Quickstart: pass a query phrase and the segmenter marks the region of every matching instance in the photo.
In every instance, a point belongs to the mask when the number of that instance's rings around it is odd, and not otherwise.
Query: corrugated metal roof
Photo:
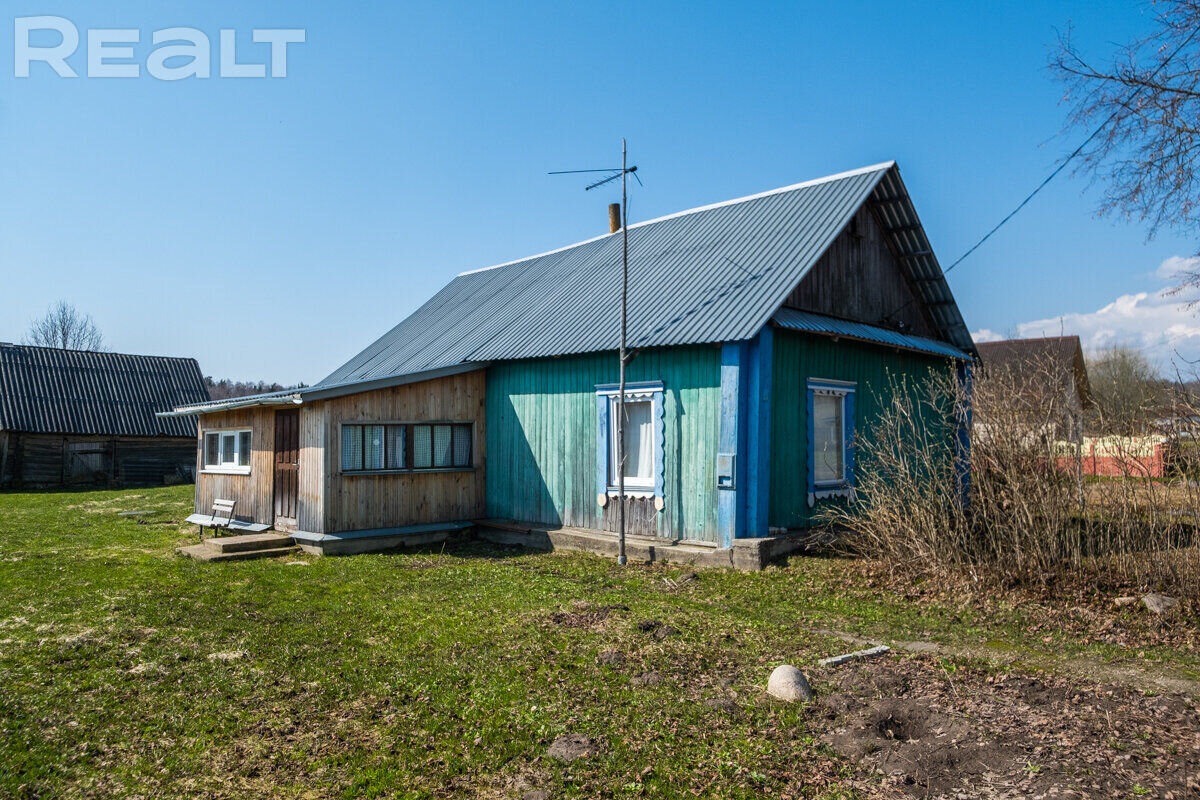
[[[884,204],[884,225],[896,237],[902,257],[931,312],[940,335],[966,350],[973,345],[939,269],[919,225],[894,163],[890,162],[633,225],[629,229],[630,256],[628,342],[634,348],[752,339],[868,198]],[[615,349],[618,343],[621,235],[608,234],[563,249],[490,268],[461,274],[413,314],[315,386],[373,379],[471,362],[562,355]]]
[[[772,321],[780,327],[803,332],[848,338],[898,348],[971,361],[971,355],[949,344],[922,337],[902,333],[862,323],[844,320],[810,312],[787,308],[782,308],[773,315]]]
[[[129,436],[195,436],[196,420],[184,418],[157,419],[156,412],[187,404],[205,401],[209,396],[196,359],[82,351],[0,344],[0,430],[47,433]]]

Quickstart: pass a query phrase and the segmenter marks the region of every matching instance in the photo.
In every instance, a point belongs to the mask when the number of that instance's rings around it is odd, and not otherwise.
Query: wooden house
[[[966,378],[974,347],[894,162],[890,162],[629,226],[629,347],[625,473],[630,533],[649,558],[708,558],[753,566],[792,544],[788,532],[810,526],[820,505],[854,494],[854,438],[887,398],[891,376],[951,369]],[[244,520],[292,531],[300,544],[323,552],[374,549],[478,522],[481,535],[528,543],[610,549],[616,514],[615,422],[622,236],[610,233],[555,251],[459,275],[419,309],[320,382],[306,389],[180,408],[178,413],[199,413],[197,511],[207,511],[215,498],[236,499]]]
[[[55,349],[0,343],[0,486],[33,487],[93,484],[152,484],[192,480],[195,461],[196,420],[192,417],[162,418],[155,415],[179,405],[206,401],[209,396],[195,359]]]

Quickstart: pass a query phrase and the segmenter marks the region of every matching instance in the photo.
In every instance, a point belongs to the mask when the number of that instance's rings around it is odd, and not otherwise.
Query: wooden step
[[[209,547],[207,543],[178,548],[177,552],[181,555],[205,562],[215,562],[238,561],[294,555],[298,552],[298,548],[294,546],[276,547],[267,549],[245,550],[236,550],[228,552],[222,552]]]
[[[294,543],[289,535],[273,532],[231,536],[214,537],[205,539],[204,544],[219,553],[224,554],[239,552],[257,551],[289,547]]]

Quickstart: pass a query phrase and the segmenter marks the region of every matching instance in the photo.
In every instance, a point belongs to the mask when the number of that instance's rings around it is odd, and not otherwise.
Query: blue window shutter
[[[599,393],[596,398],[597,409],[597,494],[598,508],[601,508],[599,500],[607,497],[609,463],[609,430],[610,402],[608,396]],[[597,513],[602,515],[602,510]]]
[[[814,415],[814,391],[808,387],[806,397],[806,417],[807,439],[806,445],[807,459],[807,496],[809,508],[815,505],[815,459],[814,444],[815,438]]]
[[[855,465],[854,456],[855,424],[855,392],[849,392],[844,396],[843,415],[845,437],[844,446],[845,450],[844,460],[845,484],[851,487],[855,485],[854,472]]]

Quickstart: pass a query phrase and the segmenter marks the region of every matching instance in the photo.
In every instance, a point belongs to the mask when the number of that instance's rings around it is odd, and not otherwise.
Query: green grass
[[[818,630],[832,628],[876,637],[982,644],[991,641],[1059,656],[1083,652],[1109,659],[1120,655],[1067,641],[1048,644],[1026,630],[1019,610],[994,616],[906,601],[893,593],[854,587],[842,579],[843,562],[803,558],[759,574],[709,571],[675,589],[663,582],[689,570],[667,566],[629,566],[586,555],[541,554],[470,544],[427,552],[334,558],[203,564],[174,556],[175,546],[196,541],[195,529],[179,523],[191,508],[191,487],[81,493],[0,493],[0,797],[215,796],[337,797],[516,796],[531,788],[549,789],[554,797],[843,796],[848,767],[815,744],[801,709],[767,701],[762,691],[771,667],[786,662],[803,667],[849,646]],[[548,744],[567,731],[589,735],[601,743],[601,755],[566,765],[546,758]],[[675,627],[679,634],[659,639],[638,629],[644,619]],[[624,664],[599,665],[596,656],[610,648],[626,654]],[[660,674],[661,684],[637,687],[630,679],[645,670]],[[737,711],[705,705],[714,698],[734,698]],[[117,516],[128,509],[151,512],[134,518]],[[596,609],[621,604],[602,618]]]

